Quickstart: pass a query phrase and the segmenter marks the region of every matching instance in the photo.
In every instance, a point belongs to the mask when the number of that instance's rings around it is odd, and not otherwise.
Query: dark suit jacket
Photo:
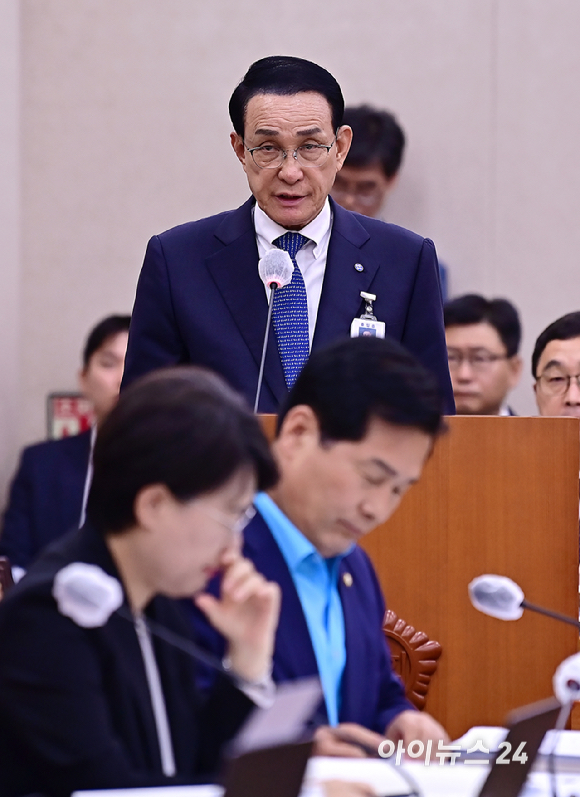
[[[8,555],[11,564],[26,568],[47,544],[71,529],[78,527],[82,508],[82,500],[90,453],[90,430],[79,435],[39,443],[24,449],[19,466],[13,481],[0,535],[0,555]]]
[[[124,384],[153,369],[168,365],[189,362],[211,368],[224,376],[253,406],[267,316],[266,294],[257,270],[258,254],[250,200],[236,210],[180,226],[150,239],[137,288],[125,365]],[[455,412],[448,367],[437,260],[433,243],[399,227],[346,211],[331,200],[334,217],[326,269],[312,346],[314,350],[350,333],[350,323],[364,311],[360,290],[376,293],[375,316],[386,323],[386,333],[402,343],[439,377],[446,399],[446,412]],[[274,334],[271,329],[260,406],[262,412],[276,412],[287,391]],[[362,264],[364,271],[357,271],[354,264]]]
[[[194,684],[192,658],[164,642],[153,641],[167,709],[177,770],[175,779],[163,776],[154,717],[139,643],[131,622],[115,614],[105,626],[86,630],[60,614],[51,593],[54,574],[73,560],[94,563],[113,576],[119,577],[102,536],[85,526],[53,543],[0,604],[0,797],[13,797],[37,792],[56,797],[63,797],[75,789],[138,787],[201,781],[215,771],[223,743],[233,735],[252,707],[251,701],[221,676],[207,704],[201,706]],[[190,628],[177,602],[158,596],[148,605],[147,614],[180,635],[191,636]]]
[[[340,722],[354,722],[382,733],[399,712],[414,708],[406,699],[400,680],[392,671],[390,653],[382,628],[385,612],[385,605],[373,566],[365,552],[357,546],[341,563],[339,575],[339,590],[344,615],[347,658],[342,682],[341,705],[339,716]],[[272,678],[278,683],[318,674],[316,659],[302,606],[289,570],[277,544],[261,515],[257,513],[244,532],[244,554],[267,579],[279,583],[282,589],[282,606],[276,637]],[[218,655],[223,655],[224,641],[190,602],[188,608],[198,641]],[[324,704],[318,713],[317,724],[328,724],[328,719]],[[219,582],[215,580],[209,588],[215,592],[219,592]],[[352,578],[351,586],[347,586],[343,577],[347,572]]]

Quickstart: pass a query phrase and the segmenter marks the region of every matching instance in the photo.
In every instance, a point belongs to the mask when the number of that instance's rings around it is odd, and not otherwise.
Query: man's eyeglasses
[[[254,162],[259,169],[271,169],[280,168],[283,164],[290,152],[299,165],[306,168],[318,168],[324,165],[328,158],[329,152],[336,141],[336,137],[330,145],[314,144],[311,143],[302,145],[293,150],[285,150],[279,147],[272,145],[265,145],[249,148],[244,143]]]
[[[331,191],[333,198],[340,204],[349,196],[354,197],[361,205],[371,207],[376,204],[382,195],[382,190],[379,185],[350,187],[341,183],[337,178]]]
[[[471,368],[476,371],[484,371],[490,367],[495,361],[509,359],[509,355],[505,354],[497,354],[485,350],[464,352],[453,349],[448,349],[448,362],[450,370],[454,370],[459,369],[464,361],[468,362]]]
[[[571,375],[563,372],[550,370],[546,371],[536,378],[539,387],[545,395],[554,396],[562,396],[566,394],[570,388],[573,379],[578,389],[580,389],[580,374]]]
[[[203,505],[199,505],[203,512],[231,532],[235,536],[242,534],[244,530],[256,514],[256,509],[252,506],[246,509],[237,519],[233,520],[219,510]]]

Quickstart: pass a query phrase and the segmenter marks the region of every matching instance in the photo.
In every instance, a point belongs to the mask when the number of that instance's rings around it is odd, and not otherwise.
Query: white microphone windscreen
[[[285,251],[277,248],[267,252],[259,262],[258,267],[260,277],[268,289],[275,282],[278,288],[286,285],[291,281],[294,266],[289,254]]]
[[[553,677],[553,685],[555,696],[562,705],[565,705],[580,700],[580,653],[577,653],[564,660],[558,667]]]
[[[520,587],[509,578],[495,575],[487,574],[473,579],[468,587],[469,595],[473,606],[480,611],[497,618],[505,620],[515,620],[520,618],[523,614],[524,609],[521,605],[524,599],[524,594]]]
[[[77,625],[87,628],[92,628],[102,626],[107,622],[112,613],[120,607],[123,601],[123,594],[121,586],[118,580],[107,574],[98,566],[81,562],[74,562],[61,569],[54,578],[52,593],[57,603],[60,613],[72,619]]]

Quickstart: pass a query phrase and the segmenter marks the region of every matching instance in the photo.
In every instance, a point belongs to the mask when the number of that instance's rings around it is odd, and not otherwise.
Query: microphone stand
[[[269,284],[270,294],[268,306],[268,313],[261,360],[258,378],[257,388],[254,406],[253,410],[255,414],[257,413],[262,383],[269,335],[272,314],[274,295],[275,290],[280,286],[274,281]]]
[[[143,619],[151,634],[159,638],[178,649],[210,668],[218,671],[230,679],[237,683],[235,675],[229,671],[217,657],[200,647],[191,640],[180,636],[180,635],[152,619],[144,616]],[[114,613],[134,624],[134,617],[130,610],[125,606],[121,606]]]
[[[579,621],[555,611],[549,610],[531,603],[524,599],[521,603],[520,606],[526,609],[566,623],[572,625],[577,628],[580,628],[580,623]]]

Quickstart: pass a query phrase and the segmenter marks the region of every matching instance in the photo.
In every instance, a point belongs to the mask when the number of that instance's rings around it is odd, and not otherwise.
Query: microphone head
[[[521,605],[524,599],[524,594],[520,587],[509,578],[488,574],[473,579],[468,587],[469,595],[473,606],[480,611],[494,617],[504,620],[515,620],[520,618],[523,614],[524,609]]]
[[[66,566],[57,573],[54,579],[52,593],[56,601],[60,613],[72,619],[77,625],[87,628],[92,628],[105,625],[112,613],[120,607],[123,601],[123,593],[119,581],[105,573],[102,569],[95,565],[81,562],[75,562]]]
[[[291,280],[294,267],[293,263],[288,252],[276,248],[267,252],[258,264],[259,275],[267,288],[271,288],[275,284],[279,288],[288,284]]]
[[[580,699],[580,652],[565,659],[558,667],[553,677],[553,685],[555,696],[562,705],[567,705]]]

